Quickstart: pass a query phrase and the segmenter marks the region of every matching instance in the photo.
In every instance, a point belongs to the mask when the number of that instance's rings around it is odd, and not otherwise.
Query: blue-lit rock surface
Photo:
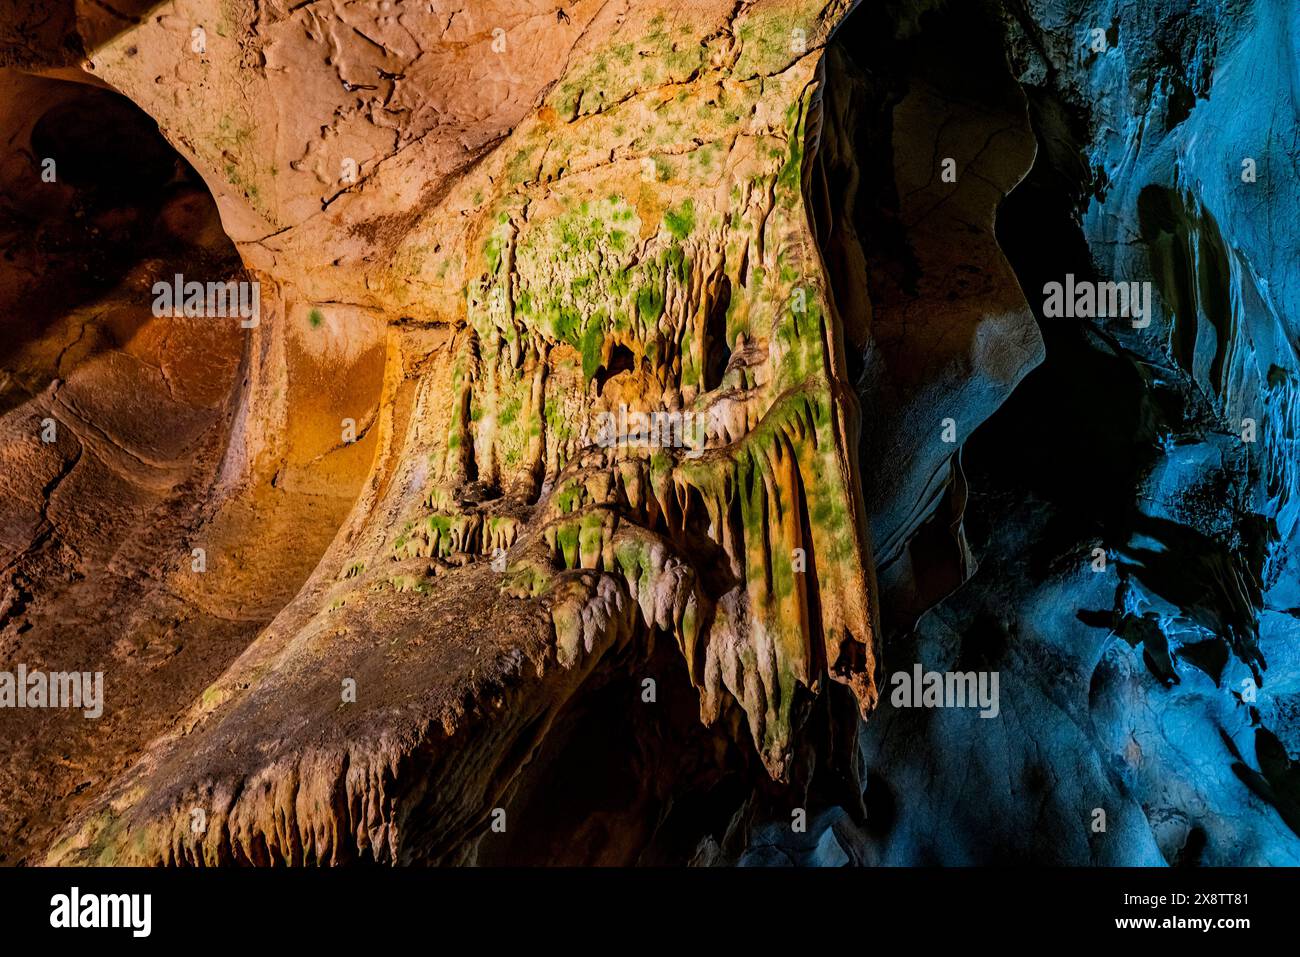
[[[995,669],[1000,673],[1001,716],[982,720],[973,709],[896,709],[887,700],[863,734],[870,860],[893,864],[1045,861],[1066,864],[1300,864],[1300,775],[1293,759],[1300,749],[1300,634],[1297,557],[1300,299],[1299,162],[1300,6],[1280,0],[1250,3],[1029,3],[1030,21],[1008,21],[1011,62],[1028,95],[1039,147],[1035,170],[1000,211],[999,235],[1043,328],[1048,358],[962,451],[970,493],[965,522],[979,568],[963,587],[885,645],[886,673],[920,662],[935,670]],[[1145,329],[1126,319],[1043,318],[1041,290],[1069,272],[1083,279],[1152,282],[1155,312]],[[1103,30],[1104,51],[1093,50],[1094,28]]]

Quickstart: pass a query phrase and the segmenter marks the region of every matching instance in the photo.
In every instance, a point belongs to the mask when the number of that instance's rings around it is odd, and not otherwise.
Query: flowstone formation
[[[386,356],[377,413],[332,407],[343,427],[375,442],[374,464],[351,513],[302,590],[177,723],[54,844],[51,862],[179,863],[473,860],[493,810],[507,803],[559,715],[584,686],[616,668],[639,675],[659,641],[672,643],[716,748],[753,749],[772,780],[806,783],[817,762],[801,740],[811,734],[852,738],[856,719],[817,704],[833,685],[848,688],[862,716],[876,703],[876,612],[857,462],[858,413],[837,316],[803,198],[820,128],[822,46],[847,5],[783,2],[480,7],[434,11],[417,4],[170,4],[100,33],[101,19],[79,22],[93,74],[140,104],[207,181],[246,268],[261,282],[262,318],[251,368],[347,369],[365,343],[382,340]],[[226,466],[257,474],[256,447],[280,424],[263,410],[281,398],[251,383]]]
[[[0,651],[9,669],[104,672],[103,713],[0,708],[0,862],[99,864],[1262,864],[1300,861],[1297,303],[1295,63],[1300,11],[1290,0],[879,0],[598,0],[449,3],[408,0],[119,0],[112,5],[0,0]],[[1060,289],[1142,290],[1143,316],[1062,310]],[[256,315],[182,304],[189,281],[258,294]]]

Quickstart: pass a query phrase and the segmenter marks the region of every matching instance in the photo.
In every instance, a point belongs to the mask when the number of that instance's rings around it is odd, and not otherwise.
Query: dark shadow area
[[[9,142],[0,187],[0,370],[5,376],[0,392],[0,413],[41,392],[51,380],[68,373],[61,355],[53,364],[25,353],[25,348],[50,333],[52,325],[119,292],[124,283],[133,285],[129,297],[151,303],[150,284],[180,271],[223,280],[240,270],[239,256],[222,231],[215,204],[196,172],[161,135],[155,122],[125,97],[104,89],[59,80],[10,75],[33,109],[27,116],[10,113],[5,119]],[[142,317],[118,311],[113,319],[95,327],[106,334],[81,342],[78,351],[82,359],[95,351],[120,345],[134,334]]]
[[[75,0],[0,0],[0,67],[39,68],[73,65],[83,59],[92,51],[145,20],[153,9],[163,5],[157,0],[96,0],[80,3]]]

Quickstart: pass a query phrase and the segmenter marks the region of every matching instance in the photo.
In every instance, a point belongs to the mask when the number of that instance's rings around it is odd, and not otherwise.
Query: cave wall
[[[161,223],[211,261],[126,263],[134,278],[23,324],[12,319],[38,286],[5,272],[3,321],[34,334],[10,362],[23,387],[6,394],[13,561],[3,614],[6,650],[51,662],[68,601],[118,607],[117,592],[70,599],[56,578],[147,581],[160,596],[105,627],[136,637],[173,616],[163,647],[223,641],[151,708],[151,663],[110,726],[118,749],[58,772],[63,796],[44,819],[7,837],[21,856],[58,863],[985,863],[1282,863],[1296,858],[1295,709],[1295,244],[1283,216],[1295,202],[1295,10],[1283,0],[1123,3],[758,0],[752,3],[496,4],[167,2],[54,10],[7,0],[0,56],[13,76],[8,114],[30,125],[32,98],[71,98],[70,86],[132,101],[156,126],[186,188]],[[204,371],[202,454],[159,481],[117,532],[95,535],[88,502],[129,503],[142,449],[105,426],[167,415],[148,408],[90,410],[76,448],[33,451],[32,424],[82,380],[133,360],[184,369],[182,342],[223,365],[223,389]],[[143,289],[174,266],[259,282],[262,322],[213,346],[144,318]],[[1152,282],[1157,306],[1150,326],[1051,319],[1042,286],[1066,274]],[[999,675],[999,715],[894,706],[889,678],[916,665]],[[23,128],[1,167],[15,212],[49,222],[63,213],[34,183],[41,148]],[[59,757],[51,736],[8,765],[8,780],[38,780]],[[651,414],[673,414],[688,432],[667,444],[643,434]],[[212,577],[186,575],[184,559],[197,541],[214,557]],[[85,310],[137,310],[133,338]],[[62,488],[80,488],[62,525],[48,511]],[[551,795],[567,780],[580,792],[561,808]]]
[[[1296,634],[1293,506],[1284,476],[1294,468],[1295,238],[1283,220],[1295,202],[1295,6],[1266,3],[1007,4],[1001,14],[1008,60],[1026,94],[1039,151],[1032,171],[999,211],[998,237],[1036,311],[1047,359],[962,451],[968,491],[965,524],[979,568],[967,583],[884,649],[886,673],[920,661],[929,669],[995,669],[1000,677],[1001,715],[986,721],[967,711],[882,708],[862,739],[871,827],[865,857],[882,863],[1291,864],[1296,861],[1294,655]],[[1150,282],[1155,305],[1150,323],[1052,318],[1044,313],[1045,285],[1068,274],[1084,279]],[[939,765],[915,755],[952,754]]]

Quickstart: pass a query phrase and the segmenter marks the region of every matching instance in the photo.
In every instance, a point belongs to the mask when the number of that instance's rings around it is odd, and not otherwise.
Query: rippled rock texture
[[[598,864],[1285,863],[1300,855],[1296,714],[1296,306],[1297,12],[1286,1],[1106,3],[766,0],[535,3],[289,2],[50,5],[6,0],[0,23],[3,110],[0,398],[0,653],[8,668],[104,672],[104,714],[0,709],[0,852],[7,863],[254,864]],[[1054,318],[1044,290],[1067,278],[1151,283],[1151,320]],[[176,315],[155,306],[157,284],[181,280],[257,284],[256,315]],[[981,675],[988,708],[931,707],[893,692],[912,670]]]

